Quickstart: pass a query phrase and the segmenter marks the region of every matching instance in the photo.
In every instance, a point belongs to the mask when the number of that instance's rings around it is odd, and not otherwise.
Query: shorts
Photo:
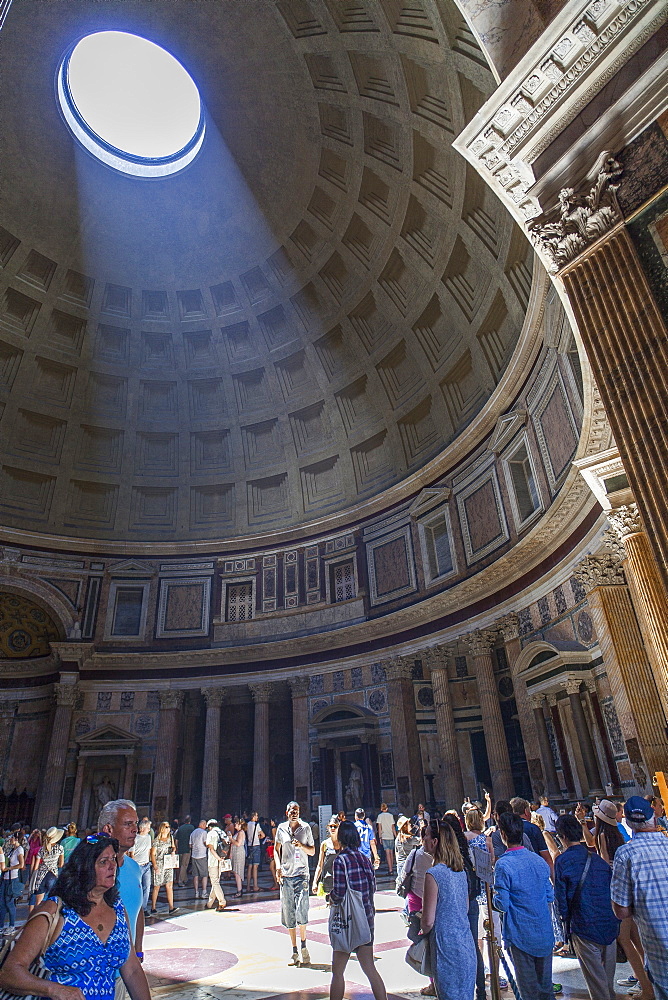
[[[394,850],[395,842],[393,839],[385,840],[384,838],[382,841],[382,845],[385,850]]]
[[[207,858],[206,856],[202,858],[191,858],[191,862],[193,875],[200,878],[204,878],[208,877],[208,867]]]
[[[47,871],[42,878],[35,890],[36,894],[43,894],[45,897],[48,896],[51,890],[56,883],[57,877],[53,872]]]
[[[254,845],[248,849],[247,860],[248,865],[259,865],[261,858],[261,849],[260,845]]]
[[[309,876],[307,874],[290,877],[283,877],[280,890],[281,906],[281,919],[283,926],[289,929],[306,924],[308,920],[309,906]]]

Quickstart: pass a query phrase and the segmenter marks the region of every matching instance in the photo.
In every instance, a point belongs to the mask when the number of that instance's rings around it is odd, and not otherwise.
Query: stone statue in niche
[[[100,810],[109,802],[116,798],[116,790],[108,775],[106,775],[99,783],[95,785],[93,790],[95,795],[95,798]]]
[[[347,811],[352,812],[358,807],[362,805],[364,792],[364,783],[362,771],[358,764],[353,762],[350,767],[348,782],[345,789],[345,800]]]
[[[585,196],[576,194],[573,188],[563,188],[559,195],[558,221],[547,221],[552,212],[545,213],[530,222],[528,227],[539,245],[551,260],[552,265],[550,270],[554,273],[576,258],[588,245],[602,236],[623,219],[617,197],[622,169],[622,165],[606,152],[601,155],[595,184]]]

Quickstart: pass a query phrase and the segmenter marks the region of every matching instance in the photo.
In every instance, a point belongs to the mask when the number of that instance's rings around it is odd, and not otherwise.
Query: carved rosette
[[[468,653],[475,657],[490,654],[497,641],[497,633],[493,630],[487,629],[473,632],[462,637],[462,642]]]
[[[310,682],[308,677],[296,677],[294,678],[290,678],[288,682],[291,689],[293,699],[307,696],[309,691]]]
[[[600,586],[614,586],[625,585],[626,581],[620,558],[614,552],[606,552],[596,556],[590,554],[578,565],[575,571],[575,575],[581,581],[587,593]]]
[[[227,693],[226,689],[219,687],[207,687],[202,689],[202,693],[206,703],[207,708],[220,708],[225,700]]]
[[[625,537],[642,532],[644,529],[637,505],[634,501],[632,504],[622,506],[614,510],[607,512],[607,516],[608,520],[620,539],[623,541]]]
[[[164,690],[159,692],[159,702],[161,710],[180,710],[183,706],[185,695],[184,691],[176,690]]]
[[[56,697],[56,702],[57,706],[63,706],[73,708],[76,702],[78,687],[76,684],[65,684],[61,682],[54,685],[54,690]]]
[[[267,703],[271,700],[272,684],[265,682],[261,683],[251,684],[248,685],[253,699],[255,703]]]
[[[519,618],[517,614],[513,613],[509,613],[495,623],[495,627],[501,634],[504,642],[506,643],[518,638],[520,634],[519,623]]]

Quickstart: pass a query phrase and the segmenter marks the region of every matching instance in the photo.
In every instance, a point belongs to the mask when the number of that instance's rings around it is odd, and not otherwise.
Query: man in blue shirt
[[[375,837],[372,829],[366,821],[364,808],[358,807],[355,812],[355,825],[360,836],[360,844],[359,851],[371,860],[372,854],[374,868],[378,868],[380,861],[377,849]]]
[[[572,814],[557,817],[556,832],[566,850],[555,859],[555,895],[560,914],[570,932],[572,944],[579,962],[592,1000],[615,1000],[615,987],[616,939],[619,933],[620,923],[613,913],[610,895],[612,872],[611,866],[595,853],[590,853],[585,845],[581,843],[582,833],[581,825]],[[585,868],[589,858],[589,863],[585,876]]]
[[[554,945],[550,907],[554,894],[549,867],[537,854],[526,849],[523,845],[524,824],[520,816],[513,813],[502,813],[498,819],[498,826],[507,850],[496,862],[494,888],[495,906],[504,913],[503,930],[504,945],[511,955],[521,996],[533,1000],[552,1000],[554,993],[552,982],[552,953]]]

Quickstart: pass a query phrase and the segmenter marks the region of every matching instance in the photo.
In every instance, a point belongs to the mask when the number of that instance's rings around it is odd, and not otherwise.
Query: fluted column
[[[482,716],[484,732],[493,788],[494,798],[510,799],[514,794],[514,786],[493,665],[491,651],[496,640],[496,633],[489,631],[477,631],[462,638],[473,659]]]
[[[530,701],[530,706],[533,712],[535,729],[539,745],[542,768],[546,783],[546,791],[548,795],[559,795],[561,791],[556,768],[543,708],[544,698],[540,696],[531,696]]]
[[[383,662],[387,680],[388,702],[398,802],[401,809],[413,811],[424,798],[425,794],[420,742],[415,711],[415,701],[411,670],[411,665],[403,657]]]
[[[535,719],[525,681],[519,674],[517,665],[521,650],[518,615],[511,613],[496,622],[493,628],[498,629],[503,639],[513,682],[514,695],[533,793],[537,797],[545,792],[545,772],[541,760],[541,749]]]
[[[604,552],[599,555],[586,557],[576,570],[588,593],[588,603],[597,634],[620,727],[631,765],[637,761],[636,743],[643,756],[649,776],[664,768],[668,759],[668,740],[666,736],[666,719],[658,693],[656,681],[641,634],[619,555],[611,552]]]
[[[289,680],[292,696],[293,740],[293,774],[295,793],[295,799],[300,805],[302,812],[310,816],[311,801],[310,796],[310,756],[308,702],[309,677],[296,677]]]
[[[260,816],[269,816],[269,704],[271,697],[272,685],[268,683],[249,684],[254,703],[254,747],[253,770],[253,797],[252,808],[258,812]]]
[[[202,689],[202,693],[205,700],[206,710],[204,752],[202,775],[201,818],[218,818],[218,811],[220,746],[221,714],[221,708],[226,694],[225,689],[218,687],[207,687]]]
[[[181,716],[184,700],[184,692],[177,690],[164,690],[159,692],[160,713],[156,754],[153,796],[153,819],[158,820],[168,818],[173,809],[173,803]]]
[[[668,597],[636,504],[632,503],[606,513],[608,519],[623,544],[626,557],[623,564],[642,636],[655,680],[664,715],[668,719]]]
[[[67,750],[73,711],[77,693],[77,673],[60,673],[60,682],[54,685],[54,691],[56,698],[56,707],[51,728],[49,747],[42,771],[42,787],[38,805],[33,823],[41,828],[57,824],[64,777]]]
[[[459,808],[464,796],[464,791],[449,683],[447,665],[447,653],[441,648],[427,650],[423,655],[430,669],[434,701],[437,735],[441,760],[443,768],[447,808]]]
[[[79,753],[77,761],[77,767],[74,788],[72,803],[70,814],[70,822],[83,825],[79,816],[81,805],[86,758]],[[133,798],[130,794],[127,798]]]
[[[589,794],[602,789],[602,783],[591,733],[585,716],[580,694],[580,681],[576,680],[566,681],[565,688],[569,697],[575,730],[582,757]]]
[[[9,701],[2,700],[0,703],[0,793],[5,789],[5,782],[7,778],[7,770],[8,762],[11,751],[11,741],[13,737],[13,725],[18,706],[18,701]]]
[[[132,800],[134,789],[134,782],[136,766],[136,753],[126,755],[126,766],[123,785],[123,797]]]

